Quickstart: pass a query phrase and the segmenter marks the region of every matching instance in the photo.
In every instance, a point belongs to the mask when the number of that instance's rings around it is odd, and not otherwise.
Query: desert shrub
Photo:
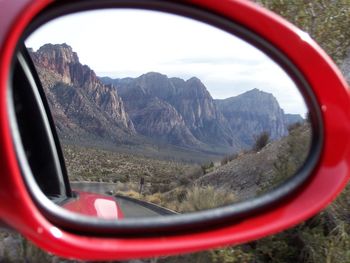
[[[294,175],[298,168],[300,168],[305,161],[309,152],[311,140],[310,130],[307,125],[298,125],[291,129],[287,138],[287,142],[283,149],[277,156],[277,158],[273,165],[274,166],[275,178],[273,184],[277,184],[282,181],[291,176]]]
[[[151,185],[150,189],[150,193],[152,194],[159,193],[157,192],[163,193],[172,190],[172,186],[170,182],[153,182]]]
[[[192,181],[202,176],[203,174],[203,169],[198,165],[190,167],[184,171],[183,176],[184,177],[185,177]]]
[[[305,126],[300,126],[299,128],[292,130],[289,136],[288,137],[288,144],[290,156],[292,157],[296,165],[296,167],[300,167],[304,162],[306,159],[309,152],[310,147],[311,143],[311,128],[307,125],[303,125]]]
[[[180,204],[179,208],[180,212],[191,212],[203,210],[213,208],[220,207],[228,204],[232,204],[236,200],[236,196],[231,192],[226,191],[222,189],[216,189],[211,186],[199,186],[195,185],[187,190],[186,196],[182,203]]]
[[[257,152],[259,151],[267,145],[270,139],[270,134],[268,132],[264,131],[259,135],[254,137],[254,141],[255,141],[253,149]]]
[[[226,248],[216,249],[210,251],[210,256],[211,258],[209,262],[220,263],[224,262],[229,263],[239,263],[254,262],[253,259],[254,259],[254,255],[253,251],[246,251],[241,247],[228,247]]]
[[[350,262],[350,253],[349,249],[350,243],[350,229],[349,224],[350,212],[348,204],[350,191],[349,185],[338,198],[335,202],[334,202],[325,210],[319,214],[303,223],[295,227],[275,235],[264,238],[254,242],[254,247],[249,251],[253,253],[254,257],[254,262],[262,262],[293,263],[295,262],[306,263]]]
[[[287,128],[289,132],[290,132],[302,126],[302,123],[298,122],[291,124],[287,127]]]
[[[137,183],[129,182],[125,183],[121,182],[117,182],[115,187],[114,192],[126,192],[130,190],[133,191],[137,192],[139,189],[139,185]]]
[[[162,263],[220,263],[247,263],[254,262],[252,257],[252,253],[246,253],[242,247],[234,247],[236,248],[229,247],[231,248],[226,248],[211,250],[184,255],[180,255],[169,257],[164,258],[160,258],[155,262]]]
[[[229,161],[228,156],[225,156],[220,162],[221,166],[227,164]]]
[[[178,255],[169,257],[159,258],[154,262],[161,263],[207,263],[214,262],[210,251],[202,251],[204,252],[199,252],[191,254],[183,255]]]
[[[189,184],[191,181],[187,176],[180,176],[178,179],[177,184],[181,186],[185,186]]]
[[[214,164],[211,160],[211,162],[206,163],[202,165],[201,166],[203,173],[204,174],[208,173],[208,172],[212,171],[213,167],[214,169]]]
[[[296,227],[275,235],[259,240],[255,242],[254,255],[256,262],[267,262],[288,263],[301,262],[299,263],[340,262],[350,262],[350,253],[348,249],[350,242],[347,226],[343,223],[339,224],[329,232],[326,229],[327,221],[323,213]]]
[[[234,153],[235,154],[226,155],[220,162],[221,165],[224,165],[232,161],[238,157],[238,154]]]
[[[143,195],[138,192],[138,191],[133,190],[129,190],[127,191],[117,191],[116,194],[118,194],[129,197],[137,199],[143,199]]]
[[[287,178],[295,173],[296,169],[297,168],[295,163],[291,160],[289,155],[287,154],[279,154],[277,157],[276,161],[274,162],[273,166],[275,173],[274,179],[272,183],[274,185],[276,185],[283,181]]]
[[[162,195],[162,202],[166,205],[169,203],[175,203],[179,204],[185,200],[186,196],[188,190],[184,187],[180,186],[182,187],[178,187]]]
[[[190,187],[178,187],[166,193],[160,193],[157,197],[159,197],[160,201],[158,204],[181,213],[186,212],[191,212],[214,208],[222,206],[233,203],[237,200],[235,195],[231,191],[227,191],[222,189],[216,189],[211,186],[200,186],[194,185]]]
[[[162,200],[161,193],[157,192],[159,193],[151,194],[153,195],[148,195],[146,198],[147,201],[152,203],[160,205],[162,204]]]

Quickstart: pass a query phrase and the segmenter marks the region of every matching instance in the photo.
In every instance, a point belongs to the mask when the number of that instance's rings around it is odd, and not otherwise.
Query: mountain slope
[[[244,200],[255,197],[263,192],[270,190],[293,175],[304,163],[309,153],[312,135],[309,123],[303,122],[299,126],[293,127],[289,135],[285,137],[270,143],[258,152],[254,151],[244,152],[238,155],[231,161],[217,168],[213,171],[196,180],[196,184],[204,186],[212,186],[216,189],[225,189],[230,190],[239,194],[239,199]]]
[[[77,54],[73,51],[71,47],[65,44],[59,45],[46,44],[37,51],[30,52],[32,58],[36,67],[43,85],[60,136],[66,138],[81,137],[102,138],[118,142],[124,141],[131,135],[135,134],[135,128],[124,108],[123,103],[117,92],[112,86],[103,84],[89,67],[80,63]]]

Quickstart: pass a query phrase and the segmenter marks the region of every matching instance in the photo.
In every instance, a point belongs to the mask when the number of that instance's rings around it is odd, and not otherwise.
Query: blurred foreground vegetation
[[[280,15],[309,34],[327,53],[337,64],[339,66],[341,66],[344,59],[349,55],[350,39],[350,0],[252,0],[255,2]]]
[[[152,262],[167,263],[204,263],[208,262],[218,263],[222,262],[231,263],[261,263],[265,262],[284,263],[345,263],[350,262],[350,228],[349,224],[350,218],[350,211],[349,207],[350,199],[350,187],[347,187],[340,197],[325,210],[318,215],[303,223],[293,228],[278,234],[240,246],[218,249],[191,254],[137,261],[130,261],[130,263]],[[78,262],[61,259],[51,256],[32,245],[27,241],[15,234],[11,234],[2,233],[2,237],[6,238],[11,235],[20,240],[13,246],[17,249],[15,254],[9,250],[2,252],[1,262]],[[7,248],[3,244],[0,248],[0,252]]]

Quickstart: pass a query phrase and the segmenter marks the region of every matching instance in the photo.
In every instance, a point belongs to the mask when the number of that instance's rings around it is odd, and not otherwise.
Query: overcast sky
[[[271,93],[275,96],[286,113],[298,113],[304,116],[306,111],[306,106],[300,94],[291,79],[272,61],[260,51],[230,34],[202,23],[176,16],[157,12],[129,10],[103,10],[70,15],[54,20],[35,31],[26,41],[26,45],[36,50],[45,43],[59,44],[68,43],[78,55],[81,63],[85,64],[95,71],[98,76],[107,76],[115,78],[132,77],[137,77],[145,73],[153,71],[168,75],[170,77],[179,77],[186,79],[196,76],[201,80],[215,99],[220,99],[234,96],[255,88]]]

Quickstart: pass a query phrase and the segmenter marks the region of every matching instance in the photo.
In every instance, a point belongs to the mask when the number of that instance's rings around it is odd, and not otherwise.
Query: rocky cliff
[[[170,121],[169,116],[153,114],[152,121],[141,121],[139,116],[152,108],[160,108],[153,105],[162,103],[164,107],[170,107],[177,112],[176,117],[171,120],[177,124],[178,130],[186,130],[187,140],[183,139],[181,133],[177,132],[176,141],[181,145],[194,145],[200,143],[225,147],[233,149],[249,148],[255,143],[255,138],[263,132],[269,132],[271,141],[288,135],[287,125],[304,120],[297,114],[285,114],[275,97],[269,93],[254,89],[238,96],[220,100],[214,100],[204,85],[199,79],[194,77],[186,81],[179,78],[170,78],[159,73],[150,72],[135,79],[131,78],[119,79],[103,78],[103,82],[115,85],[125,104],[126,109],[134,123],[137,131],[145,134],[164,137],[162,132],[152,133],[153,129],[159,131],[158,125],[164,124]],[[168,133],[167,139],[170,140],[174,137]]]
[[[38,72],[48,99],[51,110],[60,136],[68,138],[79,136],[107,138],[113,141],[122,141],[130,135],[134,134],[135,130],[133,124],[124,108],[123,102],[117,93],[116,89],[110,85],[103,84],[89,67],[80,63],[78,56],[71,47],[65,44],[59,45],[46,44],[36,51],[30,53]]]
[[[287,125],[300,120],[300,115],[285,115],[274,96],[268,93],[254,89],[238,96],[220,100],[214,100],[201,80],[195,77],[185,80],[178,78],[170,78],[160,73],[152,72],[144,74],[137,78],[112,79],[107,77],[101,78],[97,77],[94,71],[87,66],[80,63],[78,56],[67,44],[56,45],[46,44],[37,51],[30,51],[44,88],[60,136],[68,139],[87,138],[91,140],[100,139],[119,143],[134,142],[136,137],[140,139],[137,143],[142,143],[150,139],[151,144],[159,142],[189,148],[193,148],[205,152],[228,153],[236,152],[243,148],[250,148],[254,143],[254,138],[263,132],[268,132],[273,140],[287,135]]]
[[[238,96],[215,101],[217,106],[228,121],[233,133],[238,135],[239,139],[246,145],[252,145],[254,142],[254,138],[263,132],[268,132],[272,140],[282,137],[288,134],[287,128],[285,124],[284,113],[275,97],[272,94],[261,91],[257,89],[253,89]]]
[[[116,80],[112,83],[116,85],[119,93],[125,104],[126,109],[130,116],[135,126],[137,131],[145,135],[159,137],[166,137],[168,141],[175,141],[180,145],[198,145],[203,144],[227,147],[235,146],[240,147],[239,143],[233,136],[227,121],[217,109],[213,99],[201,81],[197,78],[192,78],[186,81],[179,78],[169,78],[165,75],[158,73],[151,72],[134,79],[130,79]],[[171,132],[163,128],[161,128],[167,126],[171,128]],[[148,117],[145,117],[145,112],[147,112]],[[162,112],[160,115],[160,108]]]

